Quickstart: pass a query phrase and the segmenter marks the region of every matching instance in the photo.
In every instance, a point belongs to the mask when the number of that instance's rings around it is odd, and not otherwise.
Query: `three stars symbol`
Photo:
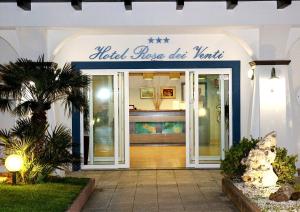
[[[161,43],[169,43],[170,39],[168,37],[162,38],[159,37],[155,38],[150,37],[148,40],[149,43],[158,43],[156,44]]]

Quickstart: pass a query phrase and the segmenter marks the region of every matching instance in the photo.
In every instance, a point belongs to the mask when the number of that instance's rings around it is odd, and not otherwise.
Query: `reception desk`
[[[130,118],[130,143],[133,144],[185,144],[185,110],[159,110],[155,111],[139,110],[133,110],[129,112]]]

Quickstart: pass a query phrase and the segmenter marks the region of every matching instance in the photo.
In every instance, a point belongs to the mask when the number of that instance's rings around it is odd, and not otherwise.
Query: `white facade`
[[[221,48],[224,52],[224,56],[221,60],[237,60],[241,62],[241,137],[261,136],[272,130],[277,130],[279,138],[279,145],[288,148],[289,153],[299,154],[300,150],[300,105],[297,101],[296,95],[300,87],[300,2],[297,1],[285,9],[277,11],[275,2],[242,2],[233,10],[226,10],[225,3],[219,2],[207,3],[185,3],[183,11],[177,11],[174,3],[133,3],[133,11],[125,11],[123,3],[83,3],[83,11],[76,11],[67,3],[32,3],[32,11],[24,11],[12,3],[0,3],[0,63],[12,61],[19,57],[35,59],[41,54],[61,65],[66,62],[79,61],[91,61],[90,56],[97,45],[105,46],[109,45],[120,51],[129,47],[131,49],[142,44],[147,44],[147,40],[151,37],[170,37],[170,42],[167,46],[152,45],[152,51],[157,52],[171,53],[178,48],[188,51],[188,56],[180,60],[199,61],[204,59],[193,58],[193,47],[197,45],[206,46],[213,50]],[[272,66],[256,66],[256,76],[253,82],[247,76],[250,61],[257,60],[290,60],[290,66],[275,66],[281,82],[276,86],[277,92],[275,97],[271,95],[267,84]],[[65,118],[63,110],[58,103],[49,113],[49,119],[52,123],[59,122],[71,128],[71,120]],[[0,128],[6,128],[12,125],[15,118],[5,114],[1,114]],[[143,59],[133,59],[129,57],[123,60],[143,61]],[[171,61],[176,59],[164,58],[164,61]],[[103,61],[117,61],[107,59]]]

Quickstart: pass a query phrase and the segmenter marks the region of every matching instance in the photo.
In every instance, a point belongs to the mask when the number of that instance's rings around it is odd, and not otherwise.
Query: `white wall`
[[[15,61],[17,57],[17,53],[16,52],[10,45],[7,41],[0,37],[0,64],[5,64],[9,62],[10,61]],[[6,113],[0,112],[0,129],[8,129],[12,127],[14,125],[15,121],[15,117],[9,113],[7,111]],[[1,146],[0,148],[0,158],[4,157],[3,156],[1,149]],[[4,171],[3,170],[0,161],[0,172]]]
[[[102,35],[95,32],[86,34],[83,31],[81,36],[77,31],[70,39],[64,37],[63,45],[59,45],[59,49],[54,56],[54,61],[61,65],[62,65],[66,62],[77,61],[91,61],[88,57],[94,51],[94,47],[112,44],[115,49],[120,50],[129,47],[134,47],[138,45],[145,44],[150,36],[154,36],[169,37],[171,40],[169,45],[153,45],[150,51],[157,52],[173,52],[178,46],[185,50],[189,51],[189,56],[184,60],[190,60],[199,61],[199,59],[193,59],[193,46],[198,45],[208,46],[211,50],[220,49],[225,51],[223,60],[241,60],[241,136],[250,137],[250,130],[249,121],[252,90],[251,83],[247,76],[248,69],[250,67],[248,63],[252,60],[243,47],[233,39],[224,34],[219,33],[211,34],[188,34],[184,35],[178,34],[161,34],[163,35],[143,34],[139,35],[135,34],[130,35],[126,34],[122,35]],[[67,126],[71,127],[71,120],[69,119],[57,117],[63,114],[62,112],[56,110],[56,120],[60,120],[62,119]],[[55,38],[59,37],[59,31],[56,31]],[[107,60],[95,60],[98,61],[110,61],[106,59]],[[66,34],[63,29],[62,35]],[[48,40],[52,38],[48,35]],[[258,38],[254,37],[255,41]],[[138,61],[142,61],[140,58]],[[126,60],[131,60],[130,58]]]
[[[146,38],[153,35],[164,36],[169,36],[173,39],[174,43],[168,47],[163,47],[163,50],[171,51],[174,46],[181,46],[190,50],[193,44],[206,45],[225,50],[225,56],[222,60],[241,60],[241,135],[248,137],[250,134],[250,125],[252,89],[251,81],[247,78],[247,72],[249,68],[248,62],[254,59],[292,59],[290,78],[293,82],[292,84],[291,95],[295,96],[295,90],[300,87],[299,74],[300,64],[298,64],[300,43],[297,43],[288,54],[284,53],[289,46],[292,46],[294,40],[300,37],[299,28],[286,26],[276,26],[264,28],[260,27],[242,26],[232,28],[224,26],[220,27],[213,25],[209,27],[183,26],[185,21],[179,23],[175,26],[153,27],[149,27],[147,21],[140,19],[132,24],[141,26],[133,26],[125,29],[125,27],[116,27],[112,24],[102,28],[60,28],[62,27],[52,28],[47,27],[41,28],[21,27],[17,29],[1,29],[1,24],[3,21],[1,12],[3,8],[0,7],[0,35],[4,35],[9,38],[10,45],[6,44],[2,44],[0,51],[0,59],[7,61],[14,60],[17,56],[12,57],[8,46],[12,46],[17,47],[17,51],[22,56],[34,59],[41,53],[45,53],[47,58],[50,58],[61,65],[66,62],[75,61],[86,61],[88,55],[96,45],[112,44],[121,49],[128,46],[134,46],[138,44],[144,44]],[[292,114],[288,115],[293,119],[292,124],[294,129],[295,139],[286,142],[286,146],[292,148],[291,142],[297,142],[298,147],[300,142],[299,117],[299,107],[295,102],[295,98],[291,98],[292,106],[295,119]],[[13,26],[31,23],[33,25],[45,25],[49,26],[56,23],[54,19],[32,21],[31,18],[35,16],[39,17],[38,11],[31,11],[31,16],[18,23],[14,22],[16,19],[3,23],[7,25],[11,24]],[[54,122],[62,123],[71,128],[71,120],[65,116],[64,112],[61,108],[60,104],[56,104],[55,107],[49,114]],[[299,19],[289,19],[288,10],[292,15],[295,7],[291,7],[281,11],[275,11],[281,14],[276,19],[282,15],[283,18],[281,23],[297,21]],[[261,22],[274,22],[269,18],[273,16],[269,14],[264,15],[260,14],[256,16],[252,14],[255,18],[260,16],[264,16]],[[14,6],[14,11],[18,17],[29,13],[25,12]],[[272,39],[268,40],[274,34],[279,33],[284,30],[282,36],[274,36]],[[233,18],[238,12],[226,10],[226,14],[232,12]],[[274,12],[274,9],[269,6],[261,10],[269,10]],[[268,51],[267,46],[271,46],[275,51]],[[162,48],[158,46],[153,49],[158,51]],[[86,22],[80,22],[79,24],[89,24]],[[73,9],[69,10],[70,14],[74,12]],[[200,19],[198,25],[203,24]],[[218,22],[214,19],[208,21]],[[292,3],[297,7],[298,3]],[[177,12],[171,16],[177,16]],[[67,24],[62,22],[60,26]],[[287,113],[292,112],[288,108]],[[167,20],[170,24],[172,20]],[[183,16],[186,16],[186,10]],[[154,21],[153,23],[160,24]]]
[[[160,93],[160,88],[163,87],[173,86],[176,87],[176,99],[161,99],[160,111],[161,110],[176,110],[180,109],[179,104],[176,105],[175,101],[179,103],[182,102],[181,97],[181,83],[184,82],[184,76],[183,76],[178,80],[169,80],[169,76],[155,76],[153,80],[149,81],[148,80],[144,80],[142,76],[130,76],[129,81],[129,97],[130,95],[129,101],[130,105],[134,105],[137,109],[142,110],[155,110],[155,105],[154,107],[153,99],[141,99],[140,96],[140,88],[143,87],[154,87],[156,91]]]
[[[17,57],[18,57],[16,52],[11,46],[8,42],[0,37],[0,64],[5,64],[9,62],[10,61],[15,61]],[[15,117],[9,113],[6,113],[0,112],[0,129],[8,129],[14,125],[15,121]]]
[[[291,49],[289,53],[291,61],[290,69],[288,70],[289,72],[289,76],[291,83],[290,89],[292,94],[291,100],[292,108],[291,114],[293,118],[292,126],[294,135],[294,139],[293,141],[295,144],[296,148],[293,152],[299,154],[300,152],[300,105],[297,101],[296,96],[297,93],[300,89],[300,41],[299,39]],[[300,157],[297,165],[300,166]]]

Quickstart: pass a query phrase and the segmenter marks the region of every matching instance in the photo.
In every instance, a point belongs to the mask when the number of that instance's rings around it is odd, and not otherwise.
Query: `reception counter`
[[[185,110],[159,110],[155,111],[153,110],[149,111],[145,110],[131,110],[129,114],[130,116],[130,143],[133,144],[185,144]]]

